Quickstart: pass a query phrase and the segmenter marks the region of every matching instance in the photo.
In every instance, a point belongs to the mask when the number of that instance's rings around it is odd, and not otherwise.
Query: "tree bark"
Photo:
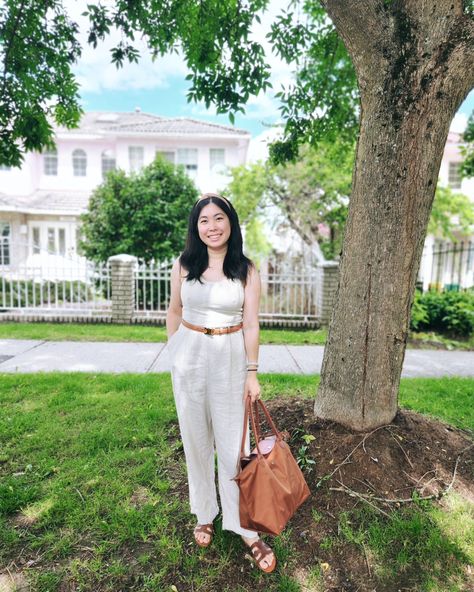
[[[327,0],[325,5],[354,62],[361,94],[360,130],[353,179],[353,185],[344,237],[338,287],[323,360],[321,380],[315,403],[315,414],[361,431],[371,429],[392,421],[397,411],[399,382],[405,353],[414,289],[446,138],[454,114],[474,83],[472,67],[474,40],[472,21],[462,13],[462,2],[439,0],[427,3],[416,0],[383,1]]]

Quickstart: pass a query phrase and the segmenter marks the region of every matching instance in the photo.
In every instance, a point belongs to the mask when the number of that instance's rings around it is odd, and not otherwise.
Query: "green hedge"
[[[474,290],[466,290],[461,292],[448,291],[444,292],[430,291],[423,293],[416,291],[411,314],[411,329],[415,331],[434,331],[452,336],[461,336],[468,337],[474,333]]]

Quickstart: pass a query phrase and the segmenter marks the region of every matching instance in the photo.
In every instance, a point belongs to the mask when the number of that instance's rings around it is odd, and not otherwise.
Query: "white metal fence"
[[[263,265],[260,273],[262,282],[262,290],[260,312],[260,320],[265,323],[278,323],[286,321],[293,324],[307,324],[317,321],[315,275],[315,267],[298,262],[291,265],[288,261],[273,259]],[[141,264],[137,267],[136,274],[135,312],[142,317],[164,317],[169,303],[170,291],[171,264],[166,262],[147,265]]]
[[[166,313],[170,297],[170,288],[171,270],[172,264],[168,262],[153,262],[148,264],[140,263],[137,265],[135,273],[135,313],[142,317],[163,317]]]
[[[79,257],[74,258],[42,252],[29,256],[23,261],[16,264],[11,256],[15,250],[10,243],[6,253],[4,245],[0,244],[0,308],[2,312],[20,311],[25,314],[34,313],[70,313],[90,315],[108,313],[111,309],[110,270],[106,264],[98,265]]]
[[[45,252],[27,257],[20,265],[12,265],[11,253],[16,251],[8,244],[8,265],[0,265],[0,311],[4,313],[20,313],[25,315],[50,316],[90,316],[111,315],[113,297],[111,267],[106,264],[99,265],[79,257],[75,258],[49,254]],[[284,322],[295,325],[307,325],[317,321],[315,275],[316,267],[298,260],[291,262],[282,258],[269,260],[261,267],[262,291],[260,318],[264,323],[271,324]],[[169,304],[170,292],[171,262],[157,262],[149,264],[137,263],[134,272],[134,318],[135,322],[163,321]],[[5,254],[0,247],[0,262],[7,260]],[[128,288],[118,288],[117,294],[123,295],[123,290]]]

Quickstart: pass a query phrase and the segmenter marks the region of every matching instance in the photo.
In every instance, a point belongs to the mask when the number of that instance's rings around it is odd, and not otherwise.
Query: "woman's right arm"
[[[181,322],[182,318],[181,285],[181,270],[178,257],[173,264],[171,274],[171,292],[169,305],[166,318],[166,324],[168,339],[177,331]]]

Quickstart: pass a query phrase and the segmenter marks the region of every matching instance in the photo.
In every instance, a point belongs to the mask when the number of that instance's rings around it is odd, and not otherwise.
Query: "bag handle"
[[[249,416],[249,413],[253,432],[256,438],[257,453],[259,457],[263,456],[259,447],[259,436],[260,432],[259,430],[260,424],[258,412],[258,406],[260,405],[277,440],[278,441],[282,440],[282,436],[275,425],[266,407],[261,399],[255,400],[255,413],[250,397],[247,397],[246,400],[244,420],[243,431],[240,453],[240,460],[245,456],[244,450]],[[256,415],[258,423],[258,427],[254,416]]]

